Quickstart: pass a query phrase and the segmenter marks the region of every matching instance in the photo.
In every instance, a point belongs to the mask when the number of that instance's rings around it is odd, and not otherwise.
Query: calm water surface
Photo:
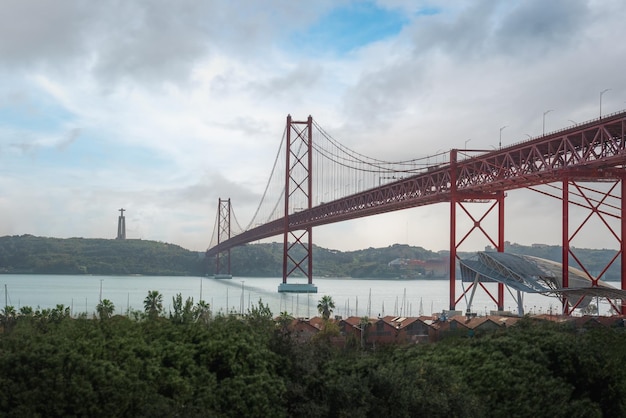
[[[449,280],[372,280],[337,278],[315,278],[313,282],[318,288],[318,294],[290,294],[276,292],[281,278],[244,278],[234,277],[229,280],[193,277],[36,275],[0,275],[0,305],[6,303],[18,309],[22,306],[53,308],[59,303],[70,307],[74,315],[86,312],[91,315],[100,299],[109,299],[114,303],[117,313],[126,313],[128,309],[143,310],[143,301],[149,290],[157,290],[163,294],[164,307],[167,313],[171,308],[172,297],[181,292],[184,299],[192,297],[196,303],[201,298],[213,307],[215,312],[246,311],[261,300],[268,305],[274,314],[285,311],[297,317],[308,317],[317,315],[317,301],[324,295],[331,295],[336,305],[334,313],[345,317],[350,315],[375,317],[381,315],[416,316],[420,314],[428,315],[448,309]],[[556,314],[560,309],[560,303],[557,299],[544,296],[527,294],[524,299],[525,312],[548,312],[551,308]],[[478,290],[474,299],[473,311],[481,315],[497,307],[484,291]],[[515,311],[516,306],[511,295],[505,293],[505,309]],[[465,311],[468,302],[463,298],[457,305],[457,310]],[[457,296],[462,293],[462,283],[457,281]],[[601,305],[601,314],[608,312],[608,306]],[[495,285],[487,286],[495,295]]]

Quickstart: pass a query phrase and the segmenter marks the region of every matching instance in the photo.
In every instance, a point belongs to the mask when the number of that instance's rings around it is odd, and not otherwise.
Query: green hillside
[[[313,246],[313,275],[320,276],[364,278],[397,278],[402,272],[396,267],[388,266],[389,262],[397,258],[416,259],[422,260],[440,257],[437,253],[418,247],[413,247],[401,244],[396,244],[383,248],[371,248],[354,251],[344,252]],[[238,247],[233,249],[231,254],[232,270],[233,275],[242,276],[277,277],[282,276],[283,243],[271,243],[269,244],[251,244]],[[209,268],[214,269],[211,263]]]
[[[206,260],[203,253],[187,250],[177,245],[154,241],[71,238],[67,239],[49,238],[24,235],[0,237],[0,273],[61,274],[127,275],[131,274],[148,275],[195,275],[214,274],[215,259]],[[440,254],[422,248],[401,244],[396,244],[382,248],[371,248],[345,252],[313,246],[313,275],[318,276],[364,278],[396,278],[408,274],[403,268],[388,265],[393,259],[428,260],[445,258],[447,254]],[[262,244],[249,244],[234,248],[231,252],[231,271],[233,275],[244,277],[282,277],[283,243],[266,243]],[[615,255],[615,250],[575,249],[575,253],[594,275],[598,275]],[[512,253],[532,255],[560,262],[561,250],[560,246],[526,246],[507,243],[505,250]],[[619,261],[603,274],[603,280],[620,280]],[[416,266],[409,273],[415,275],[422,273],[421,267]],[[471,257],[472,253],[462,253],[461,258]],[[570,265],[577,266],[574,260],[570,257]]]
[[[64,239],[37,237],[30,235],[0,237],[0,271],[4,273],[120,275],[136,274],[145,275],[200,275],[204,269],[203,255],[186,250],[179,246],[160,242],[139,240],[119,240],[74,238]]]

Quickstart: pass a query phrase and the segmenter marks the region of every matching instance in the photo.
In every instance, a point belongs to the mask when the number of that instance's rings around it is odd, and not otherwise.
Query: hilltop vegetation
[[[153,241],[135,240],[118,240],[71,238],[65,239],[37,237],[30,235],[0,237],[0,270],[5,273],[62,274],[126,275],[130,274],[153,275],[201,275],[204,268],[203,259],[197,252],[191,252],[176,245]]]
[[[203,253],[187,250],[177,245],[153,241],[70,238],[66,239],[37,237],[30,235],[0,237],[0,273],[124,275],[132,274],[149,275],[183,275],[187,276],[213,274],[215,260],[206,260]],[[398,258],[423,260],[440,259],[448,255],[404,244],[397,244],[382,248],[371,248],[345,252],[313,246],[314,276],[365,278],[396,278],[404,272],[396,266],[388,266],[389,262]],[[245,277],[282,277],[282,266],[283,248],[282,243],[248,244],[231,250],[231,271],[233,275]],[[594,274],[599,274],[616,254],[615,250],[577,249],[576,254]],[[516,244],[507,244],[505,251],[536,256],[560,262],[561,246],[524,246]],[[619,259],[603,276],[603,280],[620,280]],[[472,253],[462,253],[461,258],[470,257]],[[570,257],[570,266],[576,266],[575,261]],[[420,273],[419,265],[413,272]]]
[[[176,245],[152,241],[71,238],[67,239],[49,238],[24,235],[0,237],[0,273],[124,275],[130,274],[153,275],[194,275],[213,274],[214,260],[206,260],[203,253],[190,251]],[[387,264],[395,258],[416,258],[420,259],[437,257],[437,254],[419,247],[411,247],[404,245],[396,245],[385,248],[342,252],[314,246],[314,274],[343,277],[394,277],[398,275],[397,269],[390,268]],[[282,275],[283,246],[278,243],[244,245],[233,249],[231,253],[232,273],[237,276],[278,277]]]
[[[343,252],[313,245],[313,275],[318,276],[364,278],[396,278],[399,274],[398,268],[387,266],[389,262],[397,258],[418,259],[422,260],[441,257],[436,253],[417,247],[413,247],[406,245],[396,244],[385,248],[370,248],[362,250]],[[231,254],[233,275],[240,276],[281,277],[282,271],[283,243],[271,243],[269,244],[253,244],[234,248]]]

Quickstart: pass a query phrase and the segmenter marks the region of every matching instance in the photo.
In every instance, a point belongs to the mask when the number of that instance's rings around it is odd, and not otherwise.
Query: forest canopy
[[[615,417],[626,416],[626,334],[623,327],[580,330],[570,326],[525,318],[508,329],[469,338],[451,337],[434,344],[396,345],[363,349],[359,344],[333,345],[333,328],[329,325],[310,341],[298,341],[288,328],[289,318],[282,315],[276,319],[261,301],[244,315],[212,315],[208,305],[175,299],[175,311],[167,316],[158,307],[159,291],[149,292],[144,311],[111,318],[104,302],[98,318],[72,318],[62,305],[50,310],[20,309],[20,313],[3,311],[0,338],[0,412],[7,417],[43,416],[136,417],[229,417],[252,416],[292,417],[397,417],[530,417],[553,416]]]

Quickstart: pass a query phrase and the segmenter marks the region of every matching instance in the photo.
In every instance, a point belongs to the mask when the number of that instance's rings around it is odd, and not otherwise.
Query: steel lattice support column
[[[218,248],[220,243],[231,238],[231,199],[223,199],[219,198],[218,203],[218,221],[217,242]],[[216,275],[223,274],[231,274],[231,253],[229,247],[226,251],[219,251],[216,255],[216,264],[215,273]]]
[[[450,258],[449,262],[450,276],[449,288],[450,294],[450,310],[455,310],[456,305],[472,288],[475,284],[470,285],[457,299],[456,295],[456,270],[459,248],[472,233],[481,233],[499,253],[504,251],[504,192],[500,191],[492,193],[466,194],[458,190],[457,179],[457,150],[453,149],[450,153]],[[458,239],[457,211],[458,207],[472,221],[472,225],[462,238]],[[504,310],[504,286],[501,282],[497,284],[497,294],[495,298],[483,284],[478,284],[497,305],[498,310]],[[492,234],[483,227],[482,223],[486,220],[487,216],[493,213],[497,207],[497,238],[493,239]],[[492,201],[491,205],[478,217],[467,209],[467,203],[477,202]]]
[[[626,191],[626,175],[620,171],[609,174],[612,179],[612,183],[600,173],[593,173],[594,178],[585,177],[582,181],[590,182],[599,182],[604,185],[608,185],[608,191],[584,186],[566,174],[562,179],[562,287],[566,289],[570,287],[570,265],[572,260],[590,281],[592,287],[599,286],[599,282],[611,266],[619,260],[621,264],[620,268],[621,278],[621,289],[626,291],[626,246],[625,242],[626,232],[626,203],[624,198]],[[577,254],[571,242],[593,218],[599,219],[609,233],[617,240],[619,248],[615,255],[602,270],[594,275]],[[562,298],[562,314],[569,315],[579,306],[583,299],[582,297],[569,299],[566,292]],[[588,210],[587,215],[577,224],[572,224],[573,220],[570,216],[570,206],[575,206]],[[611,299],[607,299],[613,309],[622,314],[626,314],[626,300],[622,300],[620,305],[616,306]],[[609,219],[617,220],[619,227],[614,224],[609,223]],[[619,205],[610,202],[618,199]]]
[[[621,289],[626,291],[626,175],[622,175],[621,182],[621,192],[620,197],[621,201],[620,210],[620,225],[621,239],[620,243],[621,277]],[[626,300],[622,300],[621,303],[620,312],[622,315],[626,315]]]
[[[310,115],[306,121],[293,121],[289,114],[287,118],[286,141],[286,161],[284,207],[284,238],[283,261],[283,284],[287,284],[288,277],[301,272],[308,280],[308,284],[312,285],[312,271],[313,267],[312,252],[312,226],[292,230],[290,223],[290,215],[296,210],[295,205],[305,201],[306,209],[311,209],[313,205],[312,195],[313,191],[312,170],[313,165],[312,130],[312,119]]]
[[[562,182],[562,274],[562,288],[569,288],[569,254],[570,250],[569,245],[570,241],[569,230],[569,178],[564,175]],[[561,299],[562,303],[562,311],[564,315],[570,314],[569,305],[568,297],[564,294]]]

